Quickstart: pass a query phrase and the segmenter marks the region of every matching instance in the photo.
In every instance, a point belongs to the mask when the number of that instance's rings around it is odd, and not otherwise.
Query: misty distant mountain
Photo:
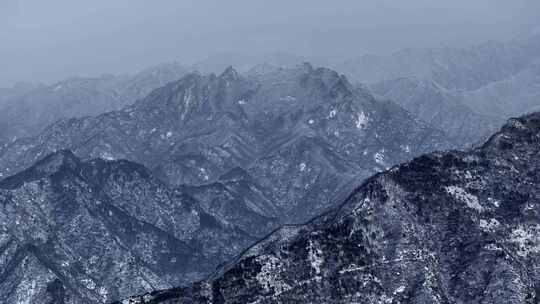
[[[312,220],[305,225],[284,227],[250,248],[212,277],[190,287],[156,292],[126,300],[121,303],[382,303],[537,303],[539,279],[537,270],[540,260],[540,197],[539,180],[540,114],[535,114],[511,120],[483,146],[466,152],[438,152],[422,156],[371,178],[356,190],[336,209]]]
[[[200,61],[190,66],[192,70],[198,71],[204,74],[216,73],[220,73],[230,66],[234,66],[237,71],[241,73],[247,73],[254,67],[260,65],[266,65],[276,67],[294,67],[309,60],[305,57],[285,52],[270,52],[266,53],[254,52],[245,53],[239,52],[225,52],[211,55]]]
[[[477,90],[493,82],[500,81],[518,73],[538,61],[540,57],[540,35],[534,35],[526,38],[522,38],[507,42],[499,42],[491,41],[468,48],[461,48],[403,49],[388,56],[366,55],[337,64],[336,69],[357,81],[364,83],[372,83],[397,78],[414,76],[432,80],[440,86],[449,90]]]
[[[201,279],[214,270],[218,264],[229,259],[257,239],[239,228],[234,224],[215,217],[205,212],[199,202],[185,193],[167,187],[142,166],[128,161],[114,161],[94,160],[83,162],[68,151],[60,151],[44,158],[28,169],[0,182],[0,302],[44,304],[55,303],[105,303],[134,294],[181,285]]]
[[[109,75],[92,78],[72,78],[50,85],[42,85],[35,87],[24,86],[20,85],[13,88],[0,90],[0,120],[2,128],[0,132],[0,142],[33,135],[43,130],[48,125],[60,119],[97,115],[109,111],[121,108],[147,95],[153,90],[162,86],[171,81],[178,80],[187,73],[187,69],[178,64],[171,63],[152,67],[132,76],[115,76]]]
[[[443,130],[462,145],[470,145],[482,140],[486,134],[492,133],[501,122],[508,117],[531,112],[540,106],[540,92],[539,88],[540,72],[540,36],[535,35],[508,42],[489,42],[468,48],[412,49],[402,50],[387,57],[381,56],[365,56],[338,65],[342,71],[359,81],[364,81],[373,92],[381,97],[390,99],[420,118]]]
[[[405,77],[396,79],[384,81],[371,85],[370,88],[378,97],[392,100],[421,119],[444,131],[449,135],[452,140],[463,146],[477,143],[484,139],[496,129],[504,123],[504,119],[500,118],[500,112],[494,111],[491,116],[478,113],[486,113],[475,107],[474,111],[467,103],[465,99],[441,87],[431,80],[414,77]],[[495,102],[491,100],[485,103],[485,107],[489,109],[489,103]]]
[[[490,115],[500,115],[511,116],[538,110],[540,106],[540,54],[538,60],[533,64],[513,75],[509,77],[489,84],[476,90],[470,91],[464,91],[459,94],[475,111],[484,113]]]

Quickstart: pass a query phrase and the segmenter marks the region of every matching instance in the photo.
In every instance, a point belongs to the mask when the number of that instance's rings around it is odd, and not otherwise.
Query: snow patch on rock
[[[479,223],[480,228],[485,231],[492,231],[500,225],[500,222],[493,218],[488,220],[481,219]]]
[[[517,254],[523,257],[526,257],[531,254],[536,254],[540,253],[540,225],[536,224],[528,226],[521,225],[512,230],[511,238],[511,242],[517,246]]]
[[[289,96],[282,97],[281,96],[280,101],[286,101],[291,102],[296,101],[296,98],[292,96],[288,95]]]
[[[276,294],[280,294],[286,291],[291,289],[291,286],[281,280],[279,273],[283,266],[278,258],[274,256],[269,255],[258,256],[257,260],[261,265],[261,269],[256,278],[266,292],[270,292],[272,289]]]
[[[324,261],[323,260],[323,253],[321,249],[320,248],[319,244],[315,243],[314,242],[310,240],[308,250],[308,259],[310,262],[312,268],[314,269],[316,274],[320,274],[321,272],[321,267]]]
[[[374,159],[377,164],[384,166],[385,164],[385,149],[383,149],[378,152],[374,154]]]
[[[203,180],[207,181],[209,180],[209,176],[205,168],[199,168],[200,173],[199,174],[199,178],[200,176]]]
[[[115,158],[111,153],[107,152],[102,152],[100,155],[101,158],[105,160],[111,161],[115,160]]]
[[[334,118],[336,116],[337,112],[335,109],[332,109],[329,114],[328,117],[329,118]]]
[[[355,123],[357,129],[364,129],[367,125],[369,121],[369,119],[366,114],[362,111],[361,112],[357,114],[357,117]]]
[[[477,212],[481,212],[484,210],[477,197],[476,196],[469,193],[467,191],[460,187],[454,186],[448,186],[446,187],[445,188],[447,193],[453,196],[455,199],[464,203],[470,208],[479,211]]]

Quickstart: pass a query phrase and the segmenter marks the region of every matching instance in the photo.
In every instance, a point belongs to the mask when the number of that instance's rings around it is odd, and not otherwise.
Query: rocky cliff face
[[[540,171],[537,166],[540,161],[540,113],[511,120],[481,147],[465,152],[453,151],[428,154],[374,176],[353,192],[340,207],[303,225],[285,227],[253,246],[209,279],[190,287],[157,292],[126,300],[122,303],[398,303],[538,303],[540,280],[537,270],[540,264]]]
[[[232,223],[206,213],[196,199],[182,192],[169,188],[151,175],[150,171],[140,165],[125,161],[94,160],[83,162],[70,152],[63,150],[48,156],[30,168],[0,182],[0,303],[105,303],[137,293],[181,285],[203,278],[220,263],[230,258],[254,241],[255,237]]]

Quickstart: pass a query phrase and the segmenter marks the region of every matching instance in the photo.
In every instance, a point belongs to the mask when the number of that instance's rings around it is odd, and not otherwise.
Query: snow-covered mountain
[[[522,248],[537,246],[534,167],[540,115],[536,114],[512,120],[484,146],[467,152],[434,152],[380,174],[376,174],[425,153],[469,145],[489,135],[501,122],[503,116],[529,111],[537,106],[538,86],[537,41],[533,39],[508,43],[490,43],[469,49],[407,50],[384,59],[364,59],[359,66],[350,61],[344,69],[358,80],[378,80],[364,85],[354,85],[336,71],[305,64],[290,68],[272,64],[242,65],[243,74],[229,66],[222,74],[187,73],[189,69],[174,63],[158,66],[135,75],[68,79],[52,86],[22,87],[0,91],[0,178],[0,274],[0,301],[13,304],[26,299],[38,304],[106,302],[158,289],[170,290],[132,300],[159,303],[182,296],[195,303],[294,302],[427,302],[438,298],[450,303],[473,303],[482,289],[490,304],[499,290],[488,281],[491,276],[499,276],[516,302],[534,296],[535,277],[520,265],[535,265],[537,251]],[[204,279],[220,265],[240,254],[207,281],[182,289],[168,289]],[[285,226],[245,251],[248,246],[281,226],[304,222],[323,213],[304,226]],[[297,59],[284,54],[275,61],[292,62]],[[199,67],[212,70],[220,59]]]
[[[27,169],[0,182],[0,303],[105,303],[139,293],[186,284],[203,278],[222,262],[228,260],[257,239],[251,232],[243,231],[234,224],[208,214],[197,200],[183,192],[166,186],[142,166],[128,161],[107,161],[98,159],[83,162],[68,150],[62,150],[46,157]]]
[[[417,303],[538,303],[540,249],[540,172],[537,165],[540,161],[540,113],[518,118],[512,119],[482,147],[467,151],[438,152],[425,155],[371,178],[358,188],[337,208],[303,225],[284,227],[250,248],[210,278],[189,287],[158,291],[126,300],[121,303]]]

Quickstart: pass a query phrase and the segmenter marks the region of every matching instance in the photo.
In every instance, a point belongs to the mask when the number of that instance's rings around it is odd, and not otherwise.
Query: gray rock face
[[[517,119],[512,119],[482,147],[464,152],[454,151],[428,154],[374,176],[353,192],[340,207],[312,220],[305,225],[284,227],[250,248],[211,278],[189,287],[156,292],[127,300],[121,303],[538,303],[540,252],[540,169],[540,114],[536,113]]]
[[[309,64],[293,69],[277,69],[271,72],[243,77],[230,67],[221,76],[192,74],[151,93],[148,97],[124,109],[93,117],[64,120],[50,126],[36,137],[18,140],[0,150],[0,173],[7,175],[27,166],[41,157],[59,149],[68,148],[81,158],[126,159],[144,164],[158,176],[173,185],[201,186],[220,182],[220,177],[239,167],[248,173],[248,183],[255,185],[252,191],[272,205],[259,215],[269,218],[277,217],[285,222],[299,222],[316,215],[331,205],[335,198],[349,192],[354,184],[376,172],[425,152],[447,148],[453,145],[442,132],[418,120],[412,115],[391,102],[377,102],[368,92],[354,89],[344,77],[328,69],[314,69]],[[244,196],[242,204],[250,204]]]
[[[60,119],[97,115],[109,111],[119,109],[147,95],[153,90],[162,86],[171,81],[179,79],[187,73],[187,69],[177,64],[165,64],[150,68],[132,76],[107,76],[92,78],[74,78],[59,82],[53,85],[30,88],[19,86],[9,89],[0,90],[0,142],[37,134],[50,124]]]
[[[43,159],[30,168],[0,182],[0,303],[105,303],[137,293],[186,284],[203,278],[223,261],[229,259],[256,239],[232,224],[208,214],[195,199],[177,190],[170,189],[151,175],[150,171],[140,165],[125,161],[113,161],[95,160],[83,162],[68,151],[60,151]]]

